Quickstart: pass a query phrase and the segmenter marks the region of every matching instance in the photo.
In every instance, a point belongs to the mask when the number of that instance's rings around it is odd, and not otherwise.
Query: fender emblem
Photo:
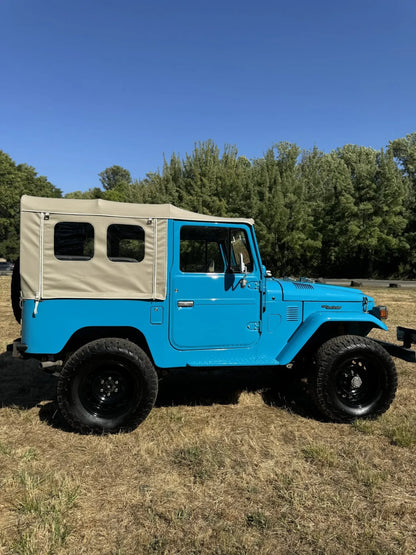
[[[322,305],[321,304],[321,308],[323,308],[327,310],[339,310],[343,307],[339,306]]]

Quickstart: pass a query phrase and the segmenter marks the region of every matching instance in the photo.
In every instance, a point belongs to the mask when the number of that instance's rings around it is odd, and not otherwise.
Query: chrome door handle
[[[178,301],[177,304],[178,307],[193,307],[194,305],[194,301]]]

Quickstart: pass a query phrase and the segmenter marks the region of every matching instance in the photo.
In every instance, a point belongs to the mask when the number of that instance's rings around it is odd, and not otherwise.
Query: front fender
[[[374,316],[368,313],[344,312],[340,313],[319,312],[315,312],[308,317],[300,326],[291,337],[286,345],[276,358],[278,365],[285,365],[290,363],[309,340],[317,331],[322,326],[327,323],[348,323],[367,324],[371,329],[375,327],[387,331],[387,326],[380,320]]]

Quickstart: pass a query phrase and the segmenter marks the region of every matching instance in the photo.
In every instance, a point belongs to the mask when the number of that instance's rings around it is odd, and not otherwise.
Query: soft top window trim
[[[77,212],[56,211],[49,211],[48,215],[67,216],[83,217],[87,218],[89,217],[98,218],[96,217],[112,218],[129,219],[138,220],[146,222],[146,225],[151,225],[152,222],[148,223],[149,221],[149,217],[138,216],[130,215],[122,215],[111,213],[107,214],[97,213]],[[23,209],[22,212],[25,213],[32,213],[37,214],[40,212],[37,210]],[[170,218],[162,217],[153,217],[151,219],[163,220],[167,220]]]

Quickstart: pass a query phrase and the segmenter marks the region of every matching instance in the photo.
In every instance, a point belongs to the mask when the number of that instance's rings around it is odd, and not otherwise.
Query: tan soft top
[[[144,219],[152,218],[161,219],[187,220],[194,221],[239,223],[253,224],[254,220],[250,219],[238,218],[217,217],[193,212],[182,209],[170,204],[137,204],[108,201],[101,199],[67,199],[36,197],[25,195],[21,197],[21,212],[41,212],[70,215],[70,214],[79,215],[107,216],[112,217],[126,217]]]
[[[64,199],[23,196],[21,200],[21,278],[23,298],[39,300],[55,298],[124,299],[149,299],[162,300],[166,298],[167,265],[167,223],[168,219],[198,222],[214,222],[253,225],[252,219],[215,217],[181,209],[169,204],[135,204],[107,201],[100,199]],[[54,228],[58,222],[88,222],[94,227],[94,256],[89,260],[60,260],[54,256]],[[140,226],[144,230],[145,252],[144,258],[140,263],[114,262],[107,257],[107,229],[110,224],[124,224]]]

